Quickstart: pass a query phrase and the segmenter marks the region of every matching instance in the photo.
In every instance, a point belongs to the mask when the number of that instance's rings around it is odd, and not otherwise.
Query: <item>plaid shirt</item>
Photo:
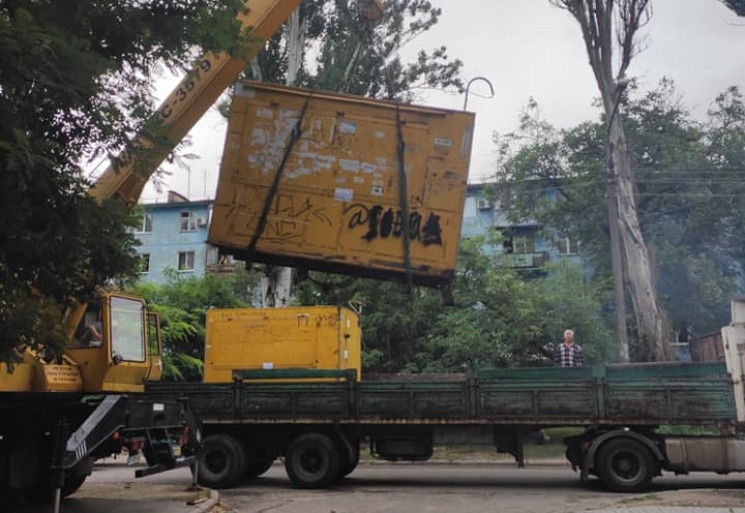
[[[567,367],[582,366],[584,363],[584,355],[579,345],[573,344],[569,347],[563,342],[556,347],[554,354],[554,362],[556,366]]]

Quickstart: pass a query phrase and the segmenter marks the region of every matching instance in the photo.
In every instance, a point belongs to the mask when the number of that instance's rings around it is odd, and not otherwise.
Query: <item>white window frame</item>
[[[536,244],[535,237],[527,235],[514,235],[512,238],[512,245],[513,253],[520,254],[534,253]]]
[[[195,267],[195,251],[183,251],[178,253],[178,259],[177,268],[179,272],[190,272],[194,271]]]
[[[581,243],[579,240],[573,239],[569,237],[563,237],[556,240],[556,247],[559,255],[567,256],[570,255],[575,255],[581,253]]]
[[[189,232],[196,231],[197,227],[197,222],[196,217],[193,212],[189,211],[181,211],[180,217],[179,232]]]
[[[137,233],[152,233],[153,221],[153,214],[151,210],[147,210],[143,213],[140,224],[137,229]]]

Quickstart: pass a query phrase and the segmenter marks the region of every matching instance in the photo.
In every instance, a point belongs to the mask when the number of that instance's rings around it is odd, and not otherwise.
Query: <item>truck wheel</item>
[[[217,488],[227,488],[237,483],[244,475],[246,463],[245,455],[240,443],[234,437],[224,434],[213,434],[205,438],[198,457],[198,477],[199,483],[205,486]]]
[[[329,437],[319,433],[307,433],[297,437],[286,450],[285,459],[285,465],[288,476],[295,485],[301,488],[323,488],[339,476],[340,457],[337,447]]]
[[[625,493],[642,491],[648,488],[654,475],[654,461],[648,449],[635,440],[621,438],[605,442],[599,449],[595,461],[595,469],[603,485],[608,489],[612,491]]]
[[[352,447],[352,452],[347,459],[346,457],[340,462],[339,479],[343,478],[350,474],[355,470],[358,465],[360,458],[360,453],[359,444],[353,444]],[[348,451],[342,451],[345,453]]]
[[[258,477],[265,473],[272,465],[275,459],[275,453],[267,450],[267,449],[254,446],[245,446],[246,462],[244,477],[249,478],[249,479]]]

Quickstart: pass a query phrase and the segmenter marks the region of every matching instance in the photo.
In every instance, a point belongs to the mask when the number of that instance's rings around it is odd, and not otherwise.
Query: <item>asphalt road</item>
[[[655,479],[652,490],[644,494],[620,495],[602,491],[596,482],[582,484],[568,466],[532,466],[524,470],[503,463],[495,465],[454,464],[363,464],[338,485],[328,490],[300,490],[293,487],[281,465],[277,464],[259,479],[230,490],[222,490],[220,506],[213,513],[239,512],[244,513],[413,513],[434,511],[452,513],[516,512],[563,513],[611,508],[654,507],[667,505],[745,507],[745,473],[726,476],[705,473],[688,476],[667,476]],[[121,465],[103,465],[98,467],[81,488],[62,508],[66,513],[139,513],[143,512],[186,513],[195,509],[185,503],[195,492],[186,492],[190,479],[189,471],[182,469],[134,480],[134,469]],[[23,508],[21,513],[48,513],[49,508]]]
[[[287,513],[293,512],[314,513],[361,513],[446,511],[450,513],[481,513],[490,511],[552,513],[561,513],[637,504],[670,505],[724,504],[735,507],[745,505],[745,475],[721,476],[710,474],[659,478],[655,480],[653,489],[646,494],[626,495],[612,494],[601,490],[595,481],[584,485],[569,467],[536,467],[521,469],[505,465],[495,466],[467,465],[362,465],[339,485],[330,490],[310,491],[293,489],[282,467],[275,465],[266,475],[251,484],[221,492],[225,511]]]

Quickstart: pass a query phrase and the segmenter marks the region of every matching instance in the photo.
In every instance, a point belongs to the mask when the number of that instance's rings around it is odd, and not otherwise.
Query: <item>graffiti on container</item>
[[[292,195],[278,194],[275,202],[267,221],[262,237],[265,241],[279,242],[296,240],[300,242],[303,238],[303,229],[309,224],[319,222],[328,226],[332,226],[332,221],[327,215],[324,207],[315,206],[309,196],[299,202],[297,196]]]
[[[390,237],[400,238],[403,234],[404,226],[403,215],[401,211],[379,205],[368,206],[358,203],[350,206],[344,211],[345,215],[349,215],[348,228],[354,230],[360,227],[365,227],[366,231],[361,237],[369,242],[379,238],[386,239]],[[430,212],[425,219],[423,215],[415,210],[409,212],[408,234],[410,239],[420,242],[425,246],[436,245],[442,245],[442,230],[440,224],[440,216]]]

